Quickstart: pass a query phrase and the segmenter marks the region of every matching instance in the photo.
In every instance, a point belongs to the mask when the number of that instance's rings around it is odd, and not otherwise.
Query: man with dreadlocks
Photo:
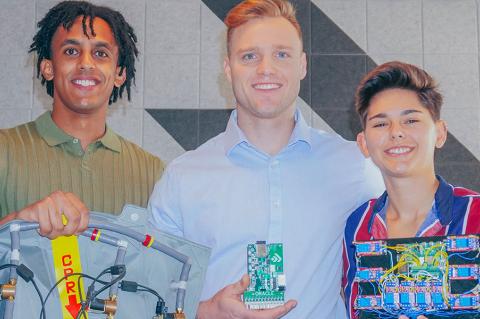
[[[126,202],[145,207],[154,184],[163,170],[163,165],[159,159],[119,136],[106,126],[107,106],[121,98],[125,90],[130,101],[130,90],[135,74],[135,60],[138,54],[136,43],[137,39],[133,29],[119,12],[82,1],[64,1],[52,8],[38,24],[39,29],[33,40],[29,51],[38,53],[37,72],[49,95],[53,97],[53,111],[44,113],[34,121],[13,128],[0,131],[0,205],[1,224],[16,219],[40,222],[40,233],[50,238],[82,232],[88,224],[88,211],[92,210],[118,214]],[[68,221],[65,226],[61,219],[65,217]]]

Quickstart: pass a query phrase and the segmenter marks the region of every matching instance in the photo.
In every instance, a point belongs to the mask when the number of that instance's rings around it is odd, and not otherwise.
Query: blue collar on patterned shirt
[[[432,213],[436,215],[435,217],[439,219],[440,223],[444,226],[448,225],[452,220],[453,216],[452,212],[453,202],[453,189],[441,176],[437,175],[436,176],[439,182],[439,186],[435,194],[434,203],[434,209],[432,209]],[[371,233],[376,214],[377,215],[384,211],[385,206],[388,202],[388,195],[386,190],[376,201],[373,207],[373,212],[370,218],[368,227],[369,233]]]

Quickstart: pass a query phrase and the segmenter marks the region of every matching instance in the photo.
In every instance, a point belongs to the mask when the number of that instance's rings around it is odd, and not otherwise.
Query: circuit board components
[[[429,318],[480,318],[480,260],[479,235],[460,235],[462,236],[426,237],[403,239],[392,239],[358,242],[354,242],[356,252],[355,256],[357,269],[354,282],[358,289],[358,294],[354,302],[354,307],[358,313],[360,318],[397,318],[401,313],[413,317],[423,314]]]
[[[286,285],[284,272],[283,247],[282,243],[274,243],[268,244],[264,241],[258,241],[254,244],[247,245],[247,268],[251,283],[243,295],[243,300],[248,309],[267,309],[282,305],[284,304],[284,296]]]

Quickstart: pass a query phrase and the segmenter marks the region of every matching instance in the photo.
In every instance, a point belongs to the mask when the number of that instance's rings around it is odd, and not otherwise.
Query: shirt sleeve
[[[348,224],[352,222],[350,219],[347,223],[343,244],[343,266],[342,287],[342,291],[345,301],[345,305],[347,312],[347,318],[353,319],[357,317],[356,313],[353,307],[354,306],[354,302],[358,292],[358,284],[354,280],[356,272],[355,252],[353,246],[353,238],[352,233]]]
[[[466,219],[466,224],[464,228],[465,230],[465,234],[479,234],[480,232],[480,195],[479,195],[472,197],[469,207],[467,207],[468,211],[465,213],[467,214]]]
[[[184,233],[181,212],[179,208],[179,202],[178,181],[175,177],[175,172],[168,167],[163,174],[161,179],[156,183],[148,204],[149,223],[160,230],[174,235],[183,237]]]
[[[367,201],[371,199],[380,197],[385,190],[385,187],[383,179],[379,169],[372,161],[370,158],[365,160],[364,167],[364,183],[358,203],[357,207],[358,207]]]

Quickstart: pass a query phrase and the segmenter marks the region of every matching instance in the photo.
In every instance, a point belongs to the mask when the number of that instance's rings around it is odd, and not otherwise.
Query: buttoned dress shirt
[[[237,124],[237,114],[234,110],[227,125],[226,131],[211,139],[194,151],[187,152],[171,163],[155,187],[149,203],[152,223],[162,230],[211,247],[212,253],[201,299],[208,299],[226,285],[236,282],[247,272],[246,257],[247,244],[262,240],[272,243],[283,243],[286,280],[286,299],[297,299],[298,305],[286,318],[342,318],[346,314],[340,298],[342,237],[345,222],[350,212],[366,200],[380,193],[383,187],[379,173],[369,161],[365,161],[354,143],[345,141],[341,137],[316,130],[308,126],[298,110],[295,115],[295,126],[288,144],[275,156],[268,155],[251,144]]]

